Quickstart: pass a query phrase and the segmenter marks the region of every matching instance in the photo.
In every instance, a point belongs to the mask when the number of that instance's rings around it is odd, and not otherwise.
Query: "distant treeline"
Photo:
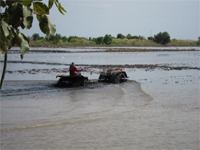
[[[91,46],[105,45],[128,46],[156,46],[156,44],[161,45],[166,45],[170,43],[171,42],[177,42],[172,45],[181,46],[195,46],[200,45],[200,36],[196,43],[190,41],[190,43],[184,43],[184,40],[179,40],[173,39],[171,40],[168,32],[159,32],[158,34],[154,35],[154,37],[151,36],[146,38],[143,36],[138,35],[140,36],[135,35],[133,36],[130,34],[126,35],[126,36],[120,33],[116,35],[118,37],[114,37],[109,34],[107,34],[103,37],[92,38],[92,37],[87,38],[83,37],[73,36],[65,37],[67,36],[61,36],[60,34],[56,34],[52,36],[48,37],[43,37],[41,36],[37,33],[33,34],[29,39],[31,40],[32,45],[44,45],[41,43],[50,43],[54,45],[58,44],[62,46],[84,46],[82,45]]]

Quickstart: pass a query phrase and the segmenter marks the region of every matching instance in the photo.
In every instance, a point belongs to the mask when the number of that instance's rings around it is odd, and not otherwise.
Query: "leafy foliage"
[[[31,38],[31,40],[35,40],[34,41],[42,39],[44,37],[39,37],[41,36],[37,33],[34,33]]]
[[[51,35],[51,36],[46,38],[47,41],[53,41],[54,44],[57,44],[62,38],[63,37],[59,34],[54,34],[56,35]]]
[[[48,6],[45,4],[38,1],[43,1],[41,0],[0,0],[0,10],[5,10],[0,12],[0,31],[1,35],[0,44],[1,45],[0,54],[5,52],[5,58],[7,55],[7,53],[10,48],[15,45],[19,46],[21,50],[21,58],[22,60],[24,55],[29,49],[29,38],[27,38],[24,34],[19,31],[19,28],[25,29],[30,29],[32,26],[33,18],[33,14],[35,14],[39,23],[40,28],[42,32],[48,36],[52,35],[54,34],[56,30],[55,25],[48,16],[49,12],[53,5],[55,2],[55,4],[60,12],[60,13],[64,14],[66,11],[57,0],[49,0]],[[1,88],[3,83],[3,79],[5,75],[5,70],[3,70],[2,78],[1,83]],[[6,69],[6,65],[7,61],[8,60],[4,59],[4,69]]]
[[[66,36],[63,36],[62,39],[63,42],[66,42],[68,40]]]
[[[148,40],[152,40],[153,42],[154,38],[155,37],[150,36],[149,38],[148,36]]]
[[[117,38],[122,39],[126,38],[125,37],[123,34],[119,33],[117,36]]]
[[[94,40],[96,44],[103,44],[104,42],[104,37],[99,37],[92,39]]]
[[[136,36],[131,36],[131,34],[129,34],[125,37],[127,37],[127,39],[141,39],[142,40],[146,38],[142,36],[138,36],[134,35]]]
[[[68,38],[68,42],[70,42],[72,39],[79,38],[78,36],[71,36]]]
[[[113,37],[110,35],[108,35],[106,34],[103,41],[106,45],[111,45],[113,40]]]
[[[168,43],[170,43],[171,39],[170,41],[170,35],[166,32],[162,32],[164,33],[160,32],[156,35],[154,35],[154,40],[157,44],[158,43],[165,45]]]
[[[111,35],[107,35],[107,34],[103,37],[98,37],[93,39],[93,41],[97,44],[99,44],[104,45],[102,44],[111,45],[113,41],[114,36],[113,38]]]
[[[127,37],[127,39],[132,39],[132,38],[131,34],[129,34],[125,37]]]

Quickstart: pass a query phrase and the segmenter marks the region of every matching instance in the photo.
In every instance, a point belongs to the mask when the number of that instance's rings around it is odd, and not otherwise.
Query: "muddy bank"
[[[148,52],[161,51],[165,52],[170,51],[197,51],[197,50],[193,48],[191,50],[190,48],[186,49],[180,49],[182,48],[178,49],[164,49],[160,48],[162,49],[158,49],[150,48],[152,49],[146,48],[133,48],[135,49],[131,48],[111,48],[105,51],[108,52]]]
[[[156,64],[152,65],[143,64],[127,65],[95,65],[79,64],[78,67],[80,67],[87,72],[94,73],[99,73],[103,70],[110,68],[111,69],[119,68],[136,69],[145,69],[145,71],[151,71],[157,69],[169,71],[172,70],[200,70],[200,67],[179,66],[161,65]],[[52,68],[50,69],[31,69],[13,70],[7,70],[7,73],[11,74],[15,73],[24,74],[32,74],[43,73],[47,74],[54,73],[68,73],[70,69],[66,68],[62,68],[64,69],[58,68]],[[7,63],[16,63],[31,64],[56,65],[64,65],[69,66],[70,64],[53,63],[41,62],[30,62],[14,61],[10,61]],[[98,72],[97,70],[98,68]]]
[[[133,49],[131,48],[127,49],[121,48],[123,49],[119,48],[115,49],[116,48],[108,48],[110,49],[100,50],[92,50],[92,49],[88,51],[77,51],[74,49],[73,51],[63,50],[30,50],[27,52],[36,53],[92,53],[97,52],[95,53],[102,52],[153,52],[158,51],[165,52],[172,51],[170,52],[175,51],[198,51],[200,50],[192,49],[174,49],[170,50],[164,49],[138,49],[139,48]],[[10,50],[9,53],[22,53],[18,50]]]

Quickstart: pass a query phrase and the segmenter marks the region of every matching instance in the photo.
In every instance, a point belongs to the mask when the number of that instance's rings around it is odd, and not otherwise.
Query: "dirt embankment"
[[[164,52],[165,51],[198,51],[195,49],[189,49],[191,48],[187,49],[180,49],[182,48],[178,49],[155,49],[141,48],[111,48],[105,51],[108,52],[147,52],[160,51]]]
[[[135,47],[136,48],[128,47],[128,46],[125,48],[118,46],[118,48],[106,47],[89,47],[90,50],[83,50],[88,48],[87,47],[51,47],[52,49],[53,50],[49,49],[44,50],[40,48],[42,47],[38,47],[38,50],[36,49],[27,51],[33,53],[83,53],[106,52],[150,52],[159,51],[163,52],[170,51],[199,51],[199,50],[194,48],[188,47],[188,49],[182,48],[180,47],[176,49],[165,49],[166,47],[161,48],[159,49],[155,47],[156,48],[142,47],[141,48]],[[21,51],[19,50],[9,50],[9,53],[21,53]],[[82,51],[77,51],[77,49],[82,49]],[[63,48],[66,48],[66,50],[63,50]],[[57,50],[53,49],[56,48],[57,48]],[[37,48],[37,47],[33,47],[36,48]],[[48,48],[50,47],[45,47]],[[60,48],[60,50],[58,49]]]
[[[143,64],[127,65],[129,64],[123,65],[94,65],[80,64],[76,66],[78,66],[85,70],[86,70],[91,73],[100,73],[102,70],[110,68],[110,69],[117,68],[137,69],[145,69],[145,71],[151,71],[156,69],[167,70],[165,71],[176,70],[188,70],[192,69],[196,70],[200,70],[200,67],[179,66],[162,65],[154,64],[156,65],[148,64]],[[53,73],[67,73],[69,72],[68,68],[61,69],[53,68],[53,65],[64,65],[69,66],[70,64],[51,63],[41,62],[24,62],[18,61],[20,62],[15,61],[11,61],[8,63],[22,63],[35,64],[39,64],[52,65],[52,68],[50,69],[27,69],[11,71],[7,70],[7,73],[17,73],[24,74],[26,73],[31,74],[44,73],[48,74]],[[100,71],[97,71],[98,70]]]

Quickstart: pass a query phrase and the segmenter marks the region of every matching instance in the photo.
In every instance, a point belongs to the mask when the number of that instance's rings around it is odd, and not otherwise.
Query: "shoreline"
[[[109,48],[114,47],[200,47],[200,46],[183,46],[179,45],[181,46],[176,45],[178,46],[169,45],[165,45],[151,46],[152,45],[148,46],[149,45],[145,46],[129,46],[123,45],[125,46],[120,45],[122,46],[119,46],[115,45],[117,46],[112,45],[112,46],[107,45],[93,46],[53,46],[39,45],[35,46],[37,45],[30,45],[30,47],[39,47],[54,48],[73,48],[71,47],[75,48],[79,48],[92,47],[99,47],[100,48],[105,47]],[[17,46],[12,46],[15,47],[19,47]]]
[[[174,47],[168,46],[158,47],[144,46],[140,47],[126,46],[127,47],[121,46],[113,47],[109,47],[101,46],[103,47],[87,46],[84,47],[80,46],[75,46],[70,47],[30,47],[29,51],[26,52],[32,53],[30,52],[37,53],[88,53],[111,52],[171,52],[176,51],[174,52],[181,51],[200,51],[200,47],[198,46],[194,47],[193,45],[192,47],[186,46],[182,46]],[[19,47],[13,47],[19,49],[11,49],[7,52],[10,53],[21,53]],[[39,49],[36,49],[37,48]]]

